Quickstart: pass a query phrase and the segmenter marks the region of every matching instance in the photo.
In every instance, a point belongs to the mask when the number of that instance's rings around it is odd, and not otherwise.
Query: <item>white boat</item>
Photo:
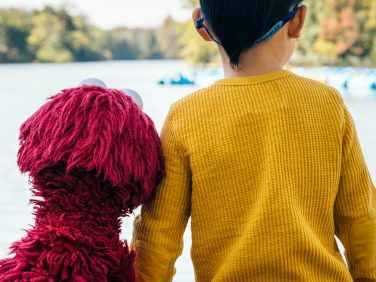
[[[372,89],[376,88],[376,69],[367,69],[358,72],[351,77],[347,83],[347,87],[350,89],[356,89],[363,88]]]

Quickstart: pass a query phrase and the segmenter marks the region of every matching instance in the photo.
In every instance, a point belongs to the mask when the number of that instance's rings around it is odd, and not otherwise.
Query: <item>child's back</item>
[[[298,18],[280,32],[288,31],[288,36],[281,33],[267,44],[252,49],[243,60],[243,70],[232,72],[228,65],[233,62],[220,47],[227,78],[184,98],[172,106],[163,129],[161,139],[166,162],[167,177],[157,189],[157,199],[136,218],[132,247],[138,246],[137,278],[141,281],[170,281],[174,274],[174,263],[181,253],[183,246],[182,237],[190,216],[192,227],[192,257],[197,281],[349,281],[361,277],[376,280],[376,191],[371,181],[360,147],[353,121],[340,95],[335,89],[280,69],[275,62],[284,62],[283,52],[288,52],[289,38],[294,36],[294,28],[298,30],[305,12],[303,7],[298,14]],[[346,248],[350,270],[346,267],[334,239],[336,233]],[[282,40],[281,53],[275,46]],[[219,36],[214,40],[223,42]]]
[[[167,164],[168,174],[158,194],[160,198],[145,209],[135,223],[136,231],[142,222],[150,222],[150,231],[140,235],[145,241],[163,247],[169,254],[169,274],[172,274],[172,264],[182,251],[181,238],[190,215],[193,243],[191,252],[197,281],[353,281],[335,243],[334,235],[335,231],[350,254],[350,265],[354,267],[352,275],[371,274],[364,256],[375,257],[374,242],[365,240],[360,234],[368,232],[372,220],[376,221],[376,194],[360,149],[353,121],[336,90],[323,84],[299,77],[288,71],[284,70],[250,78],[223,79],[210,87],[190,95],[172,106],[162,134],[162,142]],[[161,222],[154,222],[152,218],[158,218]],[[354,223],[357,227],[354,233]]]

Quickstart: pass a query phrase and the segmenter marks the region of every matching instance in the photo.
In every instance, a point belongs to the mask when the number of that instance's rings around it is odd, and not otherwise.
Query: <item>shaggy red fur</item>
[[[34,206],[35,224],[33,228],[27,231],[27,236],[20,241],[13,243],[11,250],[14,257],[0,261],[0,282],[11,281],[127,281],[132,282],[136,280],[133,267],[135,252],[129,250],[126,242],[120,241],[121,222],[120,218],[129,215],[138,205],[145,204],[153,197],[153,188],[164,175],[164,162],[159,138],[152,121],[132,100],[121,91],[94,86],[86,86],[65,90],[53,97],[21,126],[18,164],[22,173],[29,172],[33,195],[38,198],[30,201]]]

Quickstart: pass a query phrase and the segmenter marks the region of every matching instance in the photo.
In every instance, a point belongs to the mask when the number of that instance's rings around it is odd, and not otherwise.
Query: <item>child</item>
[[[237,0],[231,1],[201,0],[201,7],[194,10],[193,19],[199,33],[204,40],[217,42],[222,59],[226,78],[205,89],[195,92],[172,105],[164,126],[161,137],[166,163],[166,177],[157,188],[155,201],[143,209],[140,216],[135,219],[132,249],[137,247],[136,276],[139,281],[171,281],[175,273],[174,263],[184,249],[182,239],[189,217],[191,217],[192,241],[191,254],[197,281],[324,281],[329,282],[376,281],[376,194],[359,143],[353,120],[337,90],[324,84],[300,77],[282,68],[292,56],[296,39],[300,37],[308,9],[297,0]],[[345,248],[349,269],[342,258],[335,241],[334,235],[338,236]]]

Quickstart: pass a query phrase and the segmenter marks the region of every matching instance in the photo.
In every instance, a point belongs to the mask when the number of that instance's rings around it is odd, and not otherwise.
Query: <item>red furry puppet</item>
[[[153,196],[153,188],[164,175],[164,166],[160,140],[152,121],[131,98],[121,91],[94,85],[84,85],[79,87],[65,90],[54,96],[21,126],[18,165],[22,173],[29,173],[33,196],[38,198],[29,201],[34,206],[35,224],[27,233],[26,237],[12,244],[11,249],[12,258],[0,260],[0,282],[11,281],[28,281],[32,282],[47,281],[136,281],[133,266],[136,253],[128,249],[127,243],[119,239],[121,228],[121,217],[127,216],[137,207],[148,202]]]

